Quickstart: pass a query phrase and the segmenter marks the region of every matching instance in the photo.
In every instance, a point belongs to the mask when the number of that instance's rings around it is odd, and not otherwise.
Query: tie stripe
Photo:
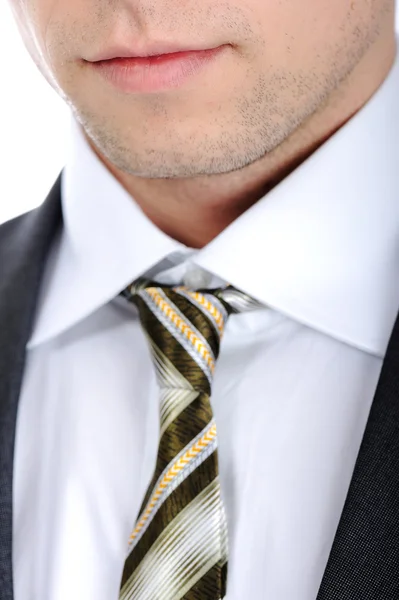
[[[215,290],[211,292],[193,292],[181,286],[176,288],[161,287],[140,279],[121,293],[137,305],[142,325],[149,342],[160,390],[160,435],[157,460],[154,471],[128,544],[128,551],[121,583],[120,600],[219,600],[225,596],[228,546],[226,520],[221,498],[218,472],[217,433],[210,401],[211,386],[223,331],[229,315],[243,307],[253,309],[254,301],[247,296],[228,288],[233,305],[226,303],[222,294],[227,290]]]
[[[121,591],[121,600],[147,600],[154,598],[171,598],[178,600],[207,572],[218,562],[220,556],[225,554],[225,549],[221,547],[219,514],[221,509],[221,504],[218,478],[216,478],[199,493],[169,524],[161,533],[151,548],[151,553],[147,553],[135,571],[135,577],[127,581]],[[206,538],[206,544],[200,542]],[[186,535],[189,529],[190,535]]]
[[[188,292],[185,297],[183,290],[174,295],[173,302],[177,309],[183,312],[187,320],[196,330],[201,332],[207,346],[212,355],[214,362],[219,351],[221,337],[220,330],[223,334],[224,325],[227,319],[223,322],[221,316],[218,318],[219,322],[219,328],[218,326],[216,335],[212,323],[212,314],[209,313],[210,305],[206,298],[203,294],[197,294],[197,301],[193,293]],[[170,296],[169,290],[166,290],[165,295]],[[217,318],[217,314],[215,310],[213,312]],[[172,299],[169,300],[172,304]]]
[[[193,389],[188,380],[184,378],[171,362],[157,347],[150,338],[148,338],[152,350],[155,368],[160,389],[160,437],[162,437],[163,433],[179,414],[182,410],[197,398],[200,392]]]
[[[197,398],[200,392],[196,391],[188,392],[186,390],[176,389],[165,389],[161,391],[161,396],[160,400],[161,404],[161,412],[160,435],[161,437],[169,426],[180,414],[183,410]]]
[[[163,531],[168,525],[198,494],[203,489],[210,483],[210,478],[209,474],[214,467],[213,462],[215,458],[211,455],[196,467],[195,473],[191,473],[180,482],[178,488],[174,489],[170,496],[170,502],[161,504],[158,510],[154,513],[151,527],[146,528],[141,537],[137,542],[133,552],[130,553],[126,561],[126,565],[131,573],[135,570],[147,552],[147,549],[151,547],[157,538],[159,531]]]
[[[177,305],[179,303],[179,297],[175,295],[174,302],[162,291],[154,291],[151,289],[146,291],[141,292],[140,295],[147,304],[157,318],[193,359],[198,365],[207,375],[209,380],[212,380],[215,362],[215,358],[214,353],[206,339],[195,326],[195,318],[190,319],[183,314]],[[185,302],[185,310],[190,313],[190,305]]]
[[[219,589],[224,590],[226,586],[227,572],[227,563],[219,562],[213,567],[200,579],[197,582],[185,595],[185,600],[202,600],[212,598],[215,589]]]
[[[155,512],[159,507],[179,484],[202,462],[216,449],[216,425],[212,420],[208,426],[197,435],[190,444],[186,446],[178,454],[175,459],[170,462],[160,475],[153,487],[152,495],[146,505],[131,536],[129,541],[133,544],[145,530]]]
[[[228,313],[226,309],[220,301],[215,296],[189,291],[182,287],[176,288],[180,295],[186,298],[198,308],[200,309],[204,316],[210,320],[219,335],[219,339],[222,339],[224,328],[228,318]]]
[[[181,389],[194,391],[193,387],[190,383],[180,372],[171,361],[160,349],[154,342],[152,339],[147,336],[149,339],[157,375],[159,385],[162,391],[164,388],[173,389]]]
[[[157,463],[154,471],[154,475],[150,485],[153,489],[161,474],[176,457],[189,448],[192,442],[200,437],[204,430],[212,421],[213,417],[206,394],[198,393],[197,397],[185,407],[166,429],[160,440],[158,452]],[[182,389],[182,395],[187,393]]]
[[[195,355],[195,349],[190,341],[180,333],[173,323],[167,320],[166,315],[159,310],[156,312],[152,312],[153,305],[143,299],[141,293],[137,300],[137,304],[139,308],[141,321],[144,328],[149,331],[153,342],[157,347],[159,352],[165,355],[169,360],[179,371],[185,378],[193,389],[205,391],[210,395],[211,383],[212,377],[208,368],[202,369],[204,362],[200,357]],[[164,326],[166,322],[169,326]]]

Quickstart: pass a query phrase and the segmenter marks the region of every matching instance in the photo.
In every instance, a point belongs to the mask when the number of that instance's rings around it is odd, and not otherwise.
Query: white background
[[[70,110],[46,82],[35,66],[24,47],[11,14],[7,0],[0,0],[0,47],[2,84],[0,94],[0,223],[41,204],[55,180],[65,161],[70,119]],[[399,31],[399,10],[397,20]]]

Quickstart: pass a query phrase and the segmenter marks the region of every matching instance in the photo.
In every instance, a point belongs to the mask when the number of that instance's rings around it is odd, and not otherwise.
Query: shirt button
[[[205,288],[209,286],[211,282],[212,278],[212,274],[206,271],[199,267],[195,266],[190,266],[187,270],[183,278],[183,285],[193,290],[201,288]]]

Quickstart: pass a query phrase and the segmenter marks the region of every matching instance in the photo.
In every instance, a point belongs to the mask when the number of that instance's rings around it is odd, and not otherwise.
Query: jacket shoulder
[[[0,225],[0,265],[4,264],[4,262],[13,251],[23,246],[23,242],[28,230],[30,229],[30,224],[35,220],[35,216],[40,209],[39,207],[13,218],[5,222]]]
[[[34,214],[38,211],[38,207],[34,209],[29,211],[4,222],[0,226],[0,246],[9,244],[14,238],[19,236],[21,231],[25,228],[26,222],[30,220]]]
[[[38,207],[3,223],[0,227],[0,284],[3,279],[7,279],[10,271],[19,263],[27,264],[35,260],[36,255],[41,255],[46,249],[51,241],[58,226],[62,223],[60,185],[61,173],[49,193],[45,201]]]

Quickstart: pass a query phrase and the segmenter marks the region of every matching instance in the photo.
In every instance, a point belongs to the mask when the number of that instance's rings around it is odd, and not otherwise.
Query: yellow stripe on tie
[[[139,533],[147,521],[163,491],[172,480],[181,472],[184,467],[211,443],[216,438],[216,425],[214,424],[204,435],[175,462],[171,466],[165,474],[151,498],[142,516],[136,526],[129,539],[129,543],[131,543]]]
[[[153,300],[157,306],[176,327],[190,342],[198,353],[206,362],[212,374],[213,374],[215,366],[214,359],[208,348],[195,333],[164,299],[158,291],[157,288],[147,288],[146,291]]]
[[[224,328],[224,321],[222,313],[217,309],[215,305],[208,300],[204,295],[198,292],[192,292],[188,291],[187,293],[210,313],[214,319],[217,325],[220,337],[222,339]]]

